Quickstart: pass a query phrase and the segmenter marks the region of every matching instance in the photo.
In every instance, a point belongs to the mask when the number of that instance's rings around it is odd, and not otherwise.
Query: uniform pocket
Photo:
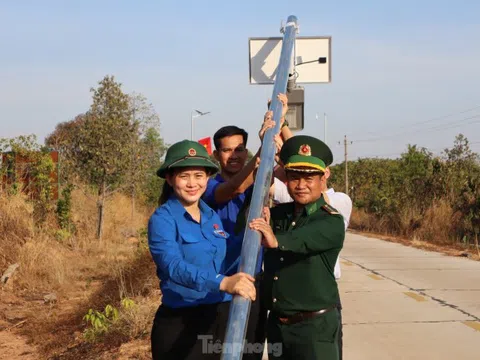
[[[337,333],[339,330],[339,318],[338,311],[339,310],[335,309],[313,319],[312,320],[312,324],[315,330],[315,334],[314,336],[317,341],[326,342],[332,342],[332,343],[336,341]]]
[[[198,236],[196,236],[188,234],[182,234],[181,237],[183,242],[188,243],[197,243],[202,239]]]
[[[202,267],[206,266],[213,263],[213,259],[214,255],[212,251],[212,247],[211,243],[200,235],[195,236],[191,234],[181,235],[182,242],[180,245],[182,250],[185,261],[191,264]]]

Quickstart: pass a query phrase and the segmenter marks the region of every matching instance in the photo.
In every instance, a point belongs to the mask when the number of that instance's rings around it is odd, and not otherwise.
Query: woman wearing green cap
[[[160,205],[151,217],[148,226],[148,238],[149,248],[156,266],[162,294],[162,302],[156,314],[151,335],[152,355],[154,359],[189,359],[220,358],[221,350],[215,342],[223,342],[228,319],[229,305],[233,294],[238,294],[253,301],[256,296],[253,277],[244,273],[238,273],[232,276],[223,275],[226,250],[226,241],[229,235],[224,231],[219,216],[200,199],[207,187],[208,176],[218,171],[217,166],[210,160],[207,151],[200,143],[184,140],[171,146],[167,152],[165,161],[156,174],[166,180],[160,200]]]

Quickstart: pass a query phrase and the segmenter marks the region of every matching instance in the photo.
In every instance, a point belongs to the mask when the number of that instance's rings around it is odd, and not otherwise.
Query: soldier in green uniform
[[[302,360],[334,360],[338,359],[337,335],[339,328],[339,318],[337,306],[339,302],[339,294],[334,274],[334,266],[344,241],[345,231],[342,215],[329,205],[328,198],[322,191],[321,181],[326,167],[332,163],[333,157],[331,150],[321,141],[313,137],[300,135],[292,137],[285,142],[280,153],[280,158],[286,171],[288,192],[295,202],[283,204],[271,209],[265,208],[263,218],[255,219],[250,223],[250,227],[262,233],[262,244],[266,249],[264,257],[264,299],[270,311],[267,328],[267,341],[276,351],[269,351],[269,358]]]

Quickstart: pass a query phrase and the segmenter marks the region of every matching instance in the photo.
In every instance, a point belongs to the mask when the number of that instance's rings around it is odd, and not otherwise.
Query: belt
[[[337,308],[338,306],[339,305],[334,305],[327,308],[312,312],[301,312],[285,317],[278,317],[278,320],[283,324],[289,325],[291,324],[295,324],[305,320],[313,318],[331,311]]]

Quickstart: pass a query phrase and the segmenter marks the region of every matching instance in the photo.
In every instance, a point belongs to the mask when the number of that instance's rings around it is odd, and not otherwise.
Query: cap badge
[[[299,154],[305,156],[311,156],[311,149],[309,145],[305,144],[303,145],[301,145],[299,150]]]
[[[188,154],[191,156],[195,156],[196,154],[196,150],[192,148],[191,147],[188,151]]]

